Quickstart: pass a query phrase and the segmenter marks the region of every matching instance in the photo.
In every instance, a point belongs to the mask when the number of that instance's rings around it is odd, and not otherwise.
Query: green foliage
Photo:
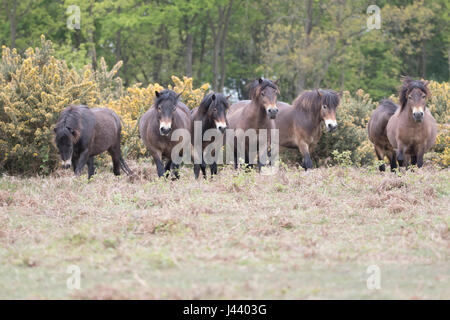
[[[333,158],[336,163],[340,166],[345,167],[350,167],[352,164],[353,163],[351,157],[352,152],[350,151],[346,151],[340,152],[336,150],[335,149],[332,153]]]
[[[330,150],[335,150],[339,153],[347,151],[351,153],[350,157],[353,163],[357,165],[366,165],[374,160],[373,148],[368,139],[367,131],[366,127],[370,117],[371,113],[376,106],[369,95],[362,90],[358,90],[353,97],[349,92],[345,91],[342,96],[340,105],[337,110],[337,116],[338,128],[335,132],[322,134],[321,138],[313,154],[313,156],[317,163],[321,163],[330,156]],[[336,163],[334,158],[332,163]]]

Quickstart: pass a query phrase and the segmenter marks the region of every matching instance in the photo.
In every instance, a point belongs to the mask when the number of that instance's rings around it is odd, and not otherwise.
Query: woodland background
[[[135,83],[168,83],[172,75],[183,75],[195,78],[195,84],[210,83],[214,90],[221,91],[225,88],[237,90],[240,98],[246,97],[245,83],[258,76],[275,77],[281,79],[282,97],[290,102],[301,90],[322,87],[353,91],[363,89],[375,99],[386,97],[395,92],[400,74],[443,82],[449,80],[450,25],[448,0],[423,1],[401,0],[388,1],[332,0],[262,0],[258,1],[240,0],[106,0],[102,1],[84,0],[3,0],[0,12],[0,42],[21,52],[38,44],[41,33],[54,43],[56,57],[66,60],[69,66],[80,68],[90,62],[96,68],[100,57],[104,57],[108,66],[123,61],[119,74],[127,87]],[[381,30],[367,30],[367,7],[373,3],[381,8]],[[70,14],[66,12],[70,5],[79,5],[81,17],[80,30],[71,30],[65,25]]]

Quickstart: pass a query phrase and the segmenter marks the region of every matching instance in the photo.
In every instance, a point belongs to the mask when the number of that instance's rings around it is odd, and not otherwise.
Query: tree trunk
[[[213,57],[213,76],[212,87],[214,91],[218,91],[218,69],[219,53],[220,49],[219,46],[220,42],[219,42],[217,37],[214,38]]]
[[[205,49],[207,36],[207,24],[205,23],[203,23],[201,34],[200,46],[200,50],[199,61],[200,68],[198,68],[197,77],[198,80],[201,80],[203,75],[202,72],[202,68],[204,60],[205,53]]]
[[[94,18],[92,12],[92,2],[89,8],[89,16],[92,21],[92,25],[89,27],[88,34],[90,45],[89,55],[91,56],[91,61],[92,67],[94,71],[97,69],[97,58],[96,53],[95,32],[95,23]]]
[[[122,60],[121,43],[121,29],[119,26],[119,28],[116,35],[116,62]],[[121,9],[122,8],[118,7],[117,12],[118,15],[120,15],[121,11]]]
[[[304,90],[305,86],[305,75],[304,73],[300,71],[298,78],[297,84],[296,87],[297,94],[299,94]]]
[[[5,0],[6,9],[10,24],[10,34],[11,48],[15,48],[16,47],[16,43],[17,23],[17,0],[12,0],[12,2],[8,2],[11,0]],[[11,7],[9,7],[9,4],[11,4]]]
[[[230,18],[232,14],[232,9],[234,0],[230,0],[227,7],[225,6],[219,6],[218,11],[217,26],[213,22],[214,20],[208,12],[208,18],[210,22],[210,26],[214,43],[213,52],[213,78],[212,85],[214,91],[222,91],[225,81],[226,66],[225,63],[225,47],[228,25]]]
[[[422,41],[421,56],[421,77],[424,79],[426,79],[426,40],[424,40]]]
[[[231,0],[228,7],[224,21],[223,26],[224,24],[220,43],[220,62],[221,66],[220,83],[218,92],[222,92],[225,85],[226,74],[225,53],[225,47],[228,30],[228,26],[230,18],[232,13],[232,9],[234,0]]]
[[[193,38],[192,34],[188,33],[186,36],[186,74],[188,77],[192,77],[193,59]]]

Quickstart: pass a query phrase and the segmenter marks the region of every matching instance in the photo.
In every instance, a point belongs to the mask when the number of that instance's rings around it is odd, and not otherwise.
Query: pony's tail
[[[132,171],[128,166],[122,156],[121,154],[120,156],[120,164],[123,171],[128,175],[132,175],[133,173]]]

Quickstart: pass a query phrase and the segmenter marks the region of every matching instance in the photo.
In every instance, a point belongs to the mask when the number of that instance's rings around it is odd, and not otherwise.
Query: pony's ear
[[[261,84],[263,81],[263,79],[261,78],[258,79],[259,84]]]
[[[281,92],[279,88],[279,79],[277,79],[273,82],[277,89],[277,93],[280,94],[281,94]]]
[[[322,94],[318,88],[316,91],[319,97],[322,97]]]
[[[427,80],[423,83],[426,88],[430,82],[430,81]]]
[[[215,101],[216,99],[216,95],[214,94],[213,93],[211,97],[212,101]]]
[[[403,83],[403,84],[407,85],[413,81],[413,79],[411,77],[407,76],[402,76],[401,79]]]
[[[229,99],[232,95],[231,94],[227,96],[226,99],[229,100]]]
[[[155,94],[158,99],[160,96],[160,92],[156,91],[155,90]]]
[[[181,96],[184,91],[183,89],[183,92],[179,93],[176,97],[176,100],[178,100]]]

